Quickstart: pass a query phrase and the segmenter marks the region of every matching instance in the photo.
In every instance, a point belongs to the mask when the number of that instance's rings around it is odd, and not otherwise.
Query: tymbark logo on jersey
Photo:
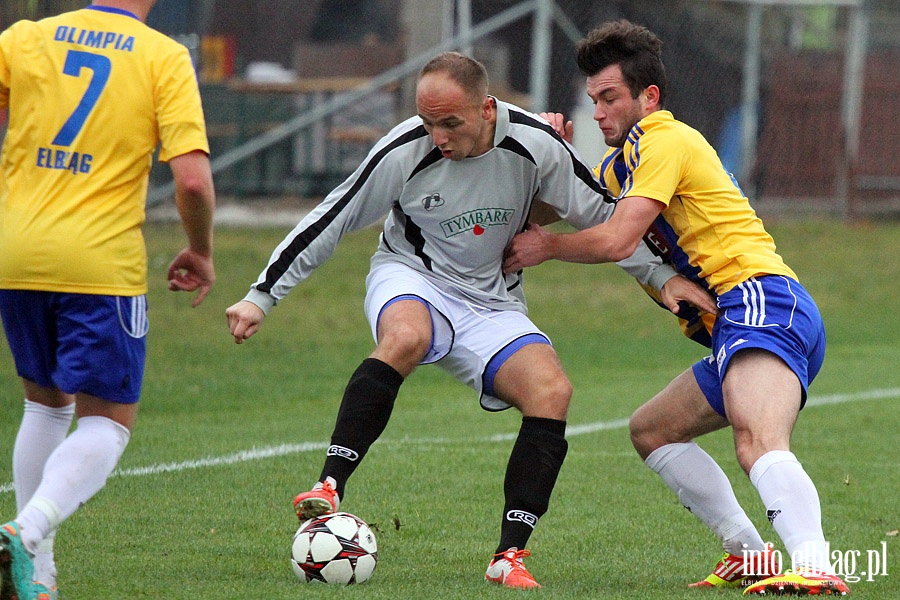
[[[476,235],[482,235],[488,227],[509,225],[517,210],[512,209],[492,208],[482,208],[466,212],[441,222],[440,224],[445,236],[449,238],[471,230]]]

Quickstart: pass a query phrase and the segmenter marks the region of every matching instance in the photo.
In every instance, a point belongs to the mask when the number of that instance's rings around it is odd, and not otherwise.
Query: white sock
[[[41,481],[45,464],[49,456],[66,437],[71,425],[75,409],[74,404],[61,407],[50,407],[25,399],[22,421],[16,438],[13,453],[13,476],[17,505],[17,509],[21,511],[34,494]],[[38,545],[34,559],[34,579],[51,587],[55,585],[57,572],[53,552],[54,532],[51,533]]]
[[[56,532],[54,529],[44,539],[39,542],[33,559],[34,571],[33,581],[41,582],[49,588],[57,586],[57,570],[54,558],[54,543]]]
[[[86,502],[104,487],[107,479],[117,464],[130,438],[130,430],[105,417],[92,416],[79,419],[76,429],[60,444],[47,460],[42,482],[32,497],[16,518],[22,530],[22,542],[30,552],[34,552],[41,541]]]
[[[828,549],[821,523],[821,510],[818,494],[812,481],[792,452],[786,451],[770,451],[756,461],[750,471],[750,480],[757,489],[765,507],[769,519],[785,546],[794,569],[802,568],[831,574]]]
[[[740,556],[743,550],[761,551],[765,549],[765,544],[744,510],[737,501],[729,480],[718,464],[701,448],[694,442],[668,444],[657,449],[646,458],[645,464],[657,473],[677,496],[682,505],[709,527],[722,542],[724,551]]]
[[[50,455],[66,437],[70,428],[75,409],[74,404],[57,408],[49,407],[26,399],[22,421],[15,442],[13,453],[13,475],[17,506],[20,511],[30,499],[41,482],[45,463]]]

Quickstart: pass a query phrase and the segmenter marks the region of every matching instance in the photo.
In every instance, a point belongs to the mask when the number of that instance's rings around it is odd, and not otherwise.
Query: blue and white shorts
[[[148,327],[146,295],[131,297],[22,290],[0,290],[0,315],[15,362],[18,375],[43,387],[55,387],[69,394],[86,393],[109,401],[126,404],[139,402],[146,355],[146,336]]]
[[[824,325],[816,304],[802,285],[793,279],[777,274],[751,278],[718,297],[719,316],[716,320],[712,334],[713,354],[693,365],[693,372],[710,405],[721,415],[727,417],[722,392],[722,382],[730,360],[739,351],[751,348],[764,349],[780,357],[798,377],[802,387],[801,409],[806,400],[808,386],[818,373],[823,363],[826,344]]]
[[[399,264],[387,264],[373,268],[366,280],[367,290],[365,310],[374,337],[377,341],[378,319],[385,308],[398,300],[417,300],[428,306],[432,319],[432,345],[421,364],[435,363],[461,382],[469,386],[479,394],[481,405],[485,410],[496,411],[507,409],[511,406],[494,395],[494,377],[504,362],[523,346],[534,343],[550,344],[548,337],[535,326],[525,314],[512,310],[489,309],[445,292],[421,274],[410,268]]]

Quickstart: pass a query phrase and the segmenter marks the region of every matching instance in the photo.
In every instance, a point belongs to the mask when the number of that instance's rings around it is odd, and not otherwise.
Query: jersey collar
[[[510,121],[509,110],[505,103],[499,101],[492,96],[491,97],[494,102],[496,113],[496,117],[494,141],[494,147],[497,147],[507,135],[508,133]]]
[[[91,6],[84,7],[87,9],[126,16],[131,17],[137,20],[140,20],[138,16],[131,12],[126,10],[112,7],[89,5]]]

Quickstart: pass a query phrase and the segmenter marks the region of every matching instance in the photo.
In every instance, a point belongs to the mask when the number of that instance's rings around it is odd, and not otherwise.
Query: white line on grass
[[[240,463],[249,461],[328,449],[328,442],[307,442],[249,449],[222,456],[177,462],[163,463],[149,466],[115,470],[112,476],[141,476],[175,472]],[[879,399],[900,399],[900,388],[886,388],[866,391],[853,394],[835,394],[823,396],[811,396],[807,402],[807,407],[830,405],[851,402]],[[567,437],[582,435],[598,431],[620,429],[628,426],[628,417],[614,420],[570,426],[566,430]],[[423,439],[404,438],[397,440],[380,440],[379,443],[425,444],[429,445],[453,443],[455,440],[444,438],[429,438]],[[500,442],[515,439],[517,433],[507,433],[488,436],[474,442]],[[0,495],[14,490],[12,482],[0,486]]]
[[[895,399],[900,397],[900,388],[888,388],[886,389],[876,389],[854,394],[835,394],[824,396],[810,396],[807,402],[807,406],[814,406],[836,404],[848,402],[877,399]]]

